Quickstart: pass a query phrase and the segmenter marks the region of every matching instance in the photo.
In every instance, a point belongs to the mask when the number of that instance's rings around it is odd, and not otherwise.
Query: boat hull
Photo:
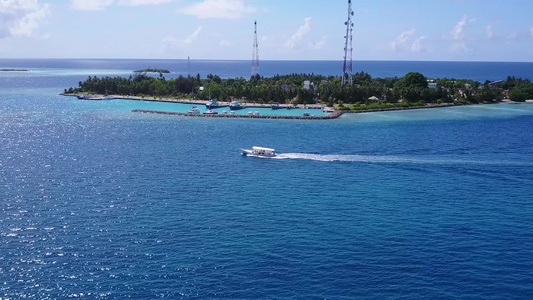
[[[221,105],[210,105],[206,104],[206,108],[208,109],[212,109],[225,107],[227,106]]]

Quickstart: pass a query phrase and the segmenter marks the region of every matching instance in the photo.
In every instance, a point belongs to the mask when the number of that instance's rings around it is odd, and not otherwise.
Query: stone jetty
[[[267,115],[248,115],[226,114],[196,114],[190,113],[172,112],[162,111],[148,110],[136,109],[132,112],[146,113],[168,115],[186,116],[193,117],[223,118],[233,118],[256,119],[278,119],[301,120],[328,120],[335,119],[341,116],[344,113],[341,111],[336,111],[326,116],[283,116],[275,115],[271,116]]]

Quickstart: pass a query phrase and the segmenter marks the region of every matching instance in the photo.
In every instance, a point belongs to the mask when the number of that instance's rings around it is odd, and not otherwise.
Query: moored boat
[[[239,110],[244,108],[240,103],[239,101],[232,101],[229,106],[230,110]]]
[[[276,156],[275,149],[262,147],[254,146],[253,145],[252,149],[241,149],[241,152],[243,156],[263,157],[267,158]]]
[[[281,108],[279,104],[280,103],[274,103],[271,105],[271,109],[273,110],[277,110]]]
[[[220,105],[217,100],[213,99],[209,101],[206,105],[207,108],[210,109],[222,107],[224,107],[224,105]]]
[[[195,106],[191,108],[188,112],[190,114],[200,114],[200,113],[199,109]]]
[[[214,115],[219,113],[213,110],[214,109],[210,109],[208,110],[202,114],[209,115]]]

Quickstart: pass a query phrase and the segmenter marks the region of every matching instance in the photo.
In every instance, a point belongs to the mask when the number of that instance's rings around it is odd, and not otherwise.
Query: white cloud
[[[308,17],[304,19],[304,24],[298,28],[298,29],[286,43],[287,48],[296,48],[305,35],[310,32],[311,28],[311,26],[312,18]]]
[[[193,4],[177,11],[180,13],[194,16],[200,19],[207,19],[211,18],[218,19],[237,19],[246,14],[254,13],[258,10],[250,5],[246,5],[243,0],[203,0],[202,2]]]
[[[459,50],[467,51],[467,48],[465,38],[465,32],[467,24],[475,22],[477,20],[474,18],[470,19],[469,20],[465,14],[462,19],[457,23],[449,33],[443,36],[443,38],[452,41],[452,50],[456,51]]]
[[[168,37],[163,40],[163,44],[164,44],[166,48],[174,48],[172,49],[179,48],[186,44],[191,44],[197,39],[203,28],[202,26],[199,26],[194,32],[189,35],[184,39],[180,39],[173,37]]]
[[[70,0],[72,10],[73,9],[78,10],[93,11],[97,11],[102,10],[111,5],[115,3],[115,0]],[[124,6],[136,6],[153,5],[157,5],[171,2],[172,0],[118,0],[117,4]]]
[[[220,46],[226,47],[231,45],[231,44],[230,42],[225,40],[221,40],[219,43]]]
[[[509,35],[508,34],[506,38],[508,39],[506,40],[514,40],[518,37],[518,33],[515,31],[513,33],[512,31]]]
[[[423,42],[426,38],[425,36],[421,36],[415,40],[411,47],[411,51],[416,52],[422,52],[426,51],[425,47],[423,46]]]
[[[309,48],[315,50],[319,50],[324,49],[324,48],[326,45],[326,37],[323,37],[320,41],[311,43],[309,44]]]
[[[46,18],[50,13],[49,4],[39,4],[38,0],[20,0],[16,1],[10,0],[0,0],[0,38],[23,36],[31,36],[33,33]]]
[[[450,36],[452,40],[462,40],[464,39],[464,35],[465,27],[467,23],[467,16],[465,15],[454,27],[450,33]]]
[[[187,44],[190,44],[195,41],[198,37],[203,28],[202,26],[199,26],[195,31],[186,38],[183,42]]]
[[[113,4],[114,0],[72,0],[70,1],[71,5],[71,8],[76,10],[95,11],[102,10],[107,6]]]
[[[415,28],[403,32],[395,38],[395,40],[391,42],[391,47],[394,52],[401,52],[405,51],[418,52],[422,52],[426,51],[426,49],[423,44],[423,43],[427,36],[420,36],[414,40],[414,41],[411,45],[411,39],[415,33]]]
[[[399,36],[395,38],[395,39],[391,44],[393,51],[401,51],[405,49],[408,42],[410,38],[414,35],[415,31],[414,27],[412,30],[402,32]]]
[[[171,2],[172,0],[119,0],[118,4],[120,5],[127,6],[134,6],[153,5],[157,5]]]

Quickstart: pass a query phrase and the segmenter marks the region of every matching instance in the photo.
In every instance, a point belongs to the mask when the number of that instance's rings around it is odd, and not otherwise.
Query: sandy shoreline
[[[193,100],[185,99],[149,97],[130,96],[120,95],[110,95],[106,96],[102,95],[88,95],[85,100],[91,101],[104,100],[108,98],[115,99],[133,100],[146,101],[163,102],[172,103],[180,103],[198,105],[205,105],[210,102],[206,100]],[[325,106],[318,104],[301,105],[301,104],[295,106],[291,104],[279,104],[280,108],[287,108],[316,109],[321,109]],[[271,104],[260,104],[256,103],[240,102],[243,108],[267,108],[271,107]],[[81,95],[77,94],[70,94],[62,93],[59,95],[71,97],[77,97]],[[228,106],[230,102],[219,101],[220,105]]]

